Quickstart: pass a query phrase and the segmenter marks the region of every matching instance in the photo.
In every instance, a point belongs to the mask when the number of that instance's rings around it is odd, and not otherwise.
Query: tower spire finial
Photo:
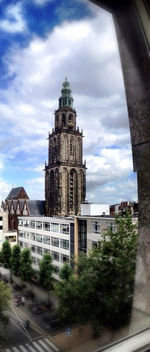
[[[73,102],[72,93],[71,91],[70,84],[67,77],[65,77],[65,80],[62,85],[61,96],[59,99],[59,108],[63,107],[64,106],[70,107],[73,108]]]

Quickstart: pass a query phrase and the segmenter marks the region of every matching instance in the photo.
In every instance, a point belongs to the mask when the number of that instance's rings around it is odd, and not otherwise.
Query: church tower
[[[59,107],[55,112],[55,125],[50,135],[49,133],[49,140],[48,163],[45,167],[45,188],[46,210],[46,216],[55,215],[76,215],[80,214],[80,204],[85,200],[86,186],[86,167],[82,159],[82,142],[83,136],[78,127],[76,127],[76,112],[73,106],[73,100],[69,82],[66,78],[61,91],[61,96],[59,99]]]

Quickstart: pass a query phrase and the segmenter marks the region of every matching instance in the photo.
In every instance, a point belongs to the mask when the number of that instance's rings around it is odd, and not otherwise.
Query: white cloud
[[[22,14],[22,7],[20,2],[17,3],[12,5],[7,6],[5,12],[5,18],[1,19],[0,24],[0,29],[7,32],[12,33],[23,32],[26,28],[26,24]]]
[[[0,160],[0,170],[2,170],[4,166],[3,162],[4,161]]]
[[[31,199],[35,199],[44,200],[44,177],[37,177],[35,178],[26,180],[25,184],[25,188],[28,189],[28,192],[27,192],[30,198]]]
[[[3,175],[3,171],[5,167],[5,158],[3,154],[0,154],[0,207],[1,205],[2,200],[4,200],[10,191],[11,187],[11,185],[7,183],[4,179]]]
[[[99,35],[95,30],[98,19],[96,19],[76,21],[70,23],[66,22],[59,27],[57,26],[51,34],[49,34],[45,40],[37,38],[33,39],[28,48],[22,49],[18,49],[14,48],[10,53],[5,56],[5,62],[8,68],[8,75],[15,77],[5,95],[9,101],[9,107],[2,106],[2,110],[7,109],[5,113],[7,118],[14,122],[17,129],[26,129],[25,132],[33,130],[36,134],[36,128],[32,124],[33,120],[38,126],[40,118],[43,123],[48,121],[48,102],[51,109],[51,115],[57,106],[57,98],[60,96],[61,84],[67,74],[72,84],[75,106],[80,115],[78,121],[81,127],[80,121],[82,122],[85,132],[87,128],[86,123],[87,115],[93,126],[92,118],[95,118],[94,124],[99,125],[99,119],[111,113],[115,114],[118,105],[121,105],[118,95],[123,90],[123,86],[120,80],[120,71],[118,65],[115,43],[111,31],[111,23],[104,30],[103,34]],[[115,76],[114,78],[112,69],[112,78],[113,84],[105,84],[111,73],[107,71],[110,61],[114,67]],[[28,111],[31,124],[27,124],[26,114]],[[112,105],[114,110],[109,113]],[[109,40],[111,45],[105,44]],[[53,118],[50,123],[52,128]],[[45,130],[48,128],[46,123]],[[100,22],[101,16],[98,16]],[[107,54],[105,51],[107,45]],[[95,122],[98,117],[98,123]],[[101,49],[105,46],[105,50]],[[89,130],[91,130],[91,124]]]
[[[0,207],[1,205],[2,200],[6,200],[5,199],[9,193],[12,187],[12,185],[8,184],[1,178],[0,179]]]
[[[105,149],[105,148],[100,151],[100,155],[94,156],[88,156],[86,160],[87,160],[88,171],[87,174],[87,181],[88,189],[91,190],[111,182],[117,181],[121,179],[125,179],[132,171],[132,167],[131,152],[130,150],[124,148],[120,149],[111,149],[109,148]]]
[[[43,178],[42,177],[39,177],[35,178],[26,180],[26,184],[30,184],[31,185],[36,183],[43,184]]]
[[[38,6],[43,6],[49,2],[56,1],[54,0],[34,0],[32,1],[36,3],[34,4],[40,5]]]
[[[40,164],[35,167],[29,167],[28,170],[34,171],[38,173],[42,173],[43,175],[43,171],[44,167],[43,164]]]
[[[122,77],[119,58],[113,28],[111,16],[99,10],[93,18],[70,22],[66,21],[49,33],[45,39],[33,38],[28,47],[21,49],[14,47],[5,57],[5,63],[8,69],[8,78],[11,77],[10,85],[1,96],[6,103],[1,103],[1,119],[6,129],[9,123],[11,127],[10,131],[12,139],[16,137],[16,144],[11,148],[10,156],[15,157],[19,151],[26,153],[25,157],[30,161],[29,166],[35,171],[37,165],[44,163],[48,150],[46,138],[54,123],[54,112],[58,107],[58,99],[60,95],[61,85],[66,75],[70,79],[74,100],[74,105],[77,111],[77,123],[84,131],[84,156],[87,160],[87,181],[89,198],[96,200],[97,192],[102,185],[115,188],[115,194],[118,199],[118,191],[114,184],[110,186],[110,182],[127,179],[129,174],[132,170],[132,163],[128,122]],[[42,184],[41,176],[37,181],[37,188],[35,178],[28,180],[28,186],[33,194],[39,197],[40,192],[39,179]],[[111,192],[107,188],[107,194]]]

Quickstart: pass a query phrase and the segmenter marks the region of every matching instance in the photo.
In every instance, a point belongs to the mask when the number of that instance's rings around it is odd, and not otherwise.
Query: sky
[[[0,200],[5,199],[12,187],[23,186],[31,199],[44,199],[44,165],[48,158],[48,134],[54,126],[54,112],[57,108],[63,81],[67,77],[70,83],[74,100],[74,107],[77,113],[77,124],[84,132],[83,145],[83,151],[87,166],[87,201],[113,204],[124,200],[137,201],[136,175],[133,170],[128,117],[122,73],[115,31],[111,15],[93,4],[86,0],[0,0],[0,78],[0,112],[1,116],[0,131]]]

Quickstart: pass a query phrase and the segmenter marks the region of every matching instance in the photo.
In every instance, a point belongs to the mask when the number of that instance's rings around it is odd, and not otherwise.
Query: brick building
[[[123,201],[123,202],[116,204],[110,205],[110,215],[112,216],[116,216],[114,215],[119,214],[121,215],[128,211],[131,215],[136,216],[138,215],[138,204],[137,202]]]
[[[2,201],[1,207],[2,211],[8,213],[8,229],[11,230],[18,230],[18,216],[41,216],[45,215],[45,201],[39,200],[30,200],[26,192],[23,187],[18,187],[12,189],[9,194],[5,200],[6,201]]]

